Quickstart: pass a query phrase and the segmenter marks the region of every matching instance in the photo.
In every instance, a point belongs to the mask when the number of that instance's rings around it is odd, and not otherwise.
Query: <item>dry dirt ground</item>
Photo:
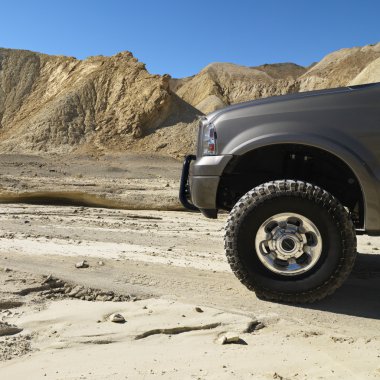
[[[99,205],[109,207],[132,209],[178,210],[182,209],[178,199],[178,184],[181,171],[181,162],[172,158],[156,154],[144,155],[123,153],[109,155],[30,155],[0,154],[0,202],[24,201],[29,202],[62,204],[79,203],[84,205],[93,206]]]
[[[224,255],[222,242],[225,214],[217,220],[209,220],[194,212],[92,208],[81,205],[37,205],[20,203],[0,205],[0,375],[1,379],[108,379],[146,379],[150,378],[189,379],[380,379],[380,238],[359,237],[359,257],[354,271],[346,283],[331,297],[315,304],[294,306],[261,301],[242,286],[230,271]],[[174,162],[171,174],[148,174],[170,184],[164,195],[176,191],[175,178],[178,174],[179,164]],[[126,319],[125,323],[112,323],[109,316],[118,312]],[[235,344],[220,344],[224,336],[240,338]],[[88,268],[76,268],[75,263],[87,260]],[[10,170],[7,178],[16,177],[17,172]],[[30,189],[28,178],[25,174],[22,180]],[[82,170],[82,180],[90,177]],[[135,165],[129,165],[129,171],[137,170]],[[123,187],[128,177],[120,180]],[[24,171],[30,170],[25,163]]]

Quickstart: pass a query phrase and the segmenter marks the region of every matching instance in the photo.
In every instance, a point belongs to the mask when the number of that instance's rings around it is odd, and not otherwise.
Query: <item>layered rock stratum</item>
[[[167,75],[153,75],[129,52],[123,52],[111,57],[96,56],[83,60],[61,56],[51,56],[24,50],[0,49],[0,153],[83,153],[100,154],[106,152],[155,152],[177,157],[193,150],[198,116],[228,105],[259,98],[296,92],[374,82],[380,81],[380,43],[372,45],[339,50],[328,55],[319,62],[306,68],[292,63],[266,64],[254,67],[241,66],[229,63],[212,63],[192,77],[175,79]]]

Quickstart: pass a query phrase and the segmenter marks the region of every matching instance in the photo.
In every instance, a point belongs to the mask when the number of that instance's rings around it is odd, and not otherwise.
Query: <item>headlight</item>
[[[215,126],[211,123],[204,125],[203,134],[203,155],[215,155],[216,153],[216,137],[217,139],[216,133]]]

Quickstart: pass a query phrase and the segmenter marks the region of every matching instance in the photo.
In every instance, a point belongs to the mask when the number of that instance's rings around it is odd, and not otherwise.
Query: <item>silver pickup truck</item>
[[[225,229],[225,250],[231,268],[241,282],[263,299],[299,303],[316,301],[334,292],[349,275],[356,257],[356,234],[380,235],[380,83],[286,95],[237,104],[211,113],[201,120],[199,128],[197,155],[187,156],[184,162],[180,190],[180,200],[186,208],[201,211],[206,217],[216,218],[219,210],[226,210],[230,212]]]

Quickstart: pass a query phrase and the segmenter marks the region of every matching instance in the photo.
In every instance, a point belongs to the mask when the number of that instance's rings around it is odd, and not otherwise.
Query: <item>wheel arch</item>
[[[275,148],[293,145],[303,148],[306,150],[311,149],[324,153],[332,157],[346,167],[349,172],[351,172],[359,184],[363,210],[363,220],[360,228],[369,232],[377,233],[379,229],[378,224],[379,216],[379,201],[374,179],[375,177],[370,168],[366,163],[369,158],[360,156],[356,152],[339,142],[325,137],[313,134],[305,134],[301,135],[297,134],[285,133],[287,134],[271,134],[259,137],[248,141],[235,148],[232,152],[235,158],[225,169],[225,173],[231,170],[231,167],[236,166],[237,162],[247,159],[255,152],[270,147]]]

